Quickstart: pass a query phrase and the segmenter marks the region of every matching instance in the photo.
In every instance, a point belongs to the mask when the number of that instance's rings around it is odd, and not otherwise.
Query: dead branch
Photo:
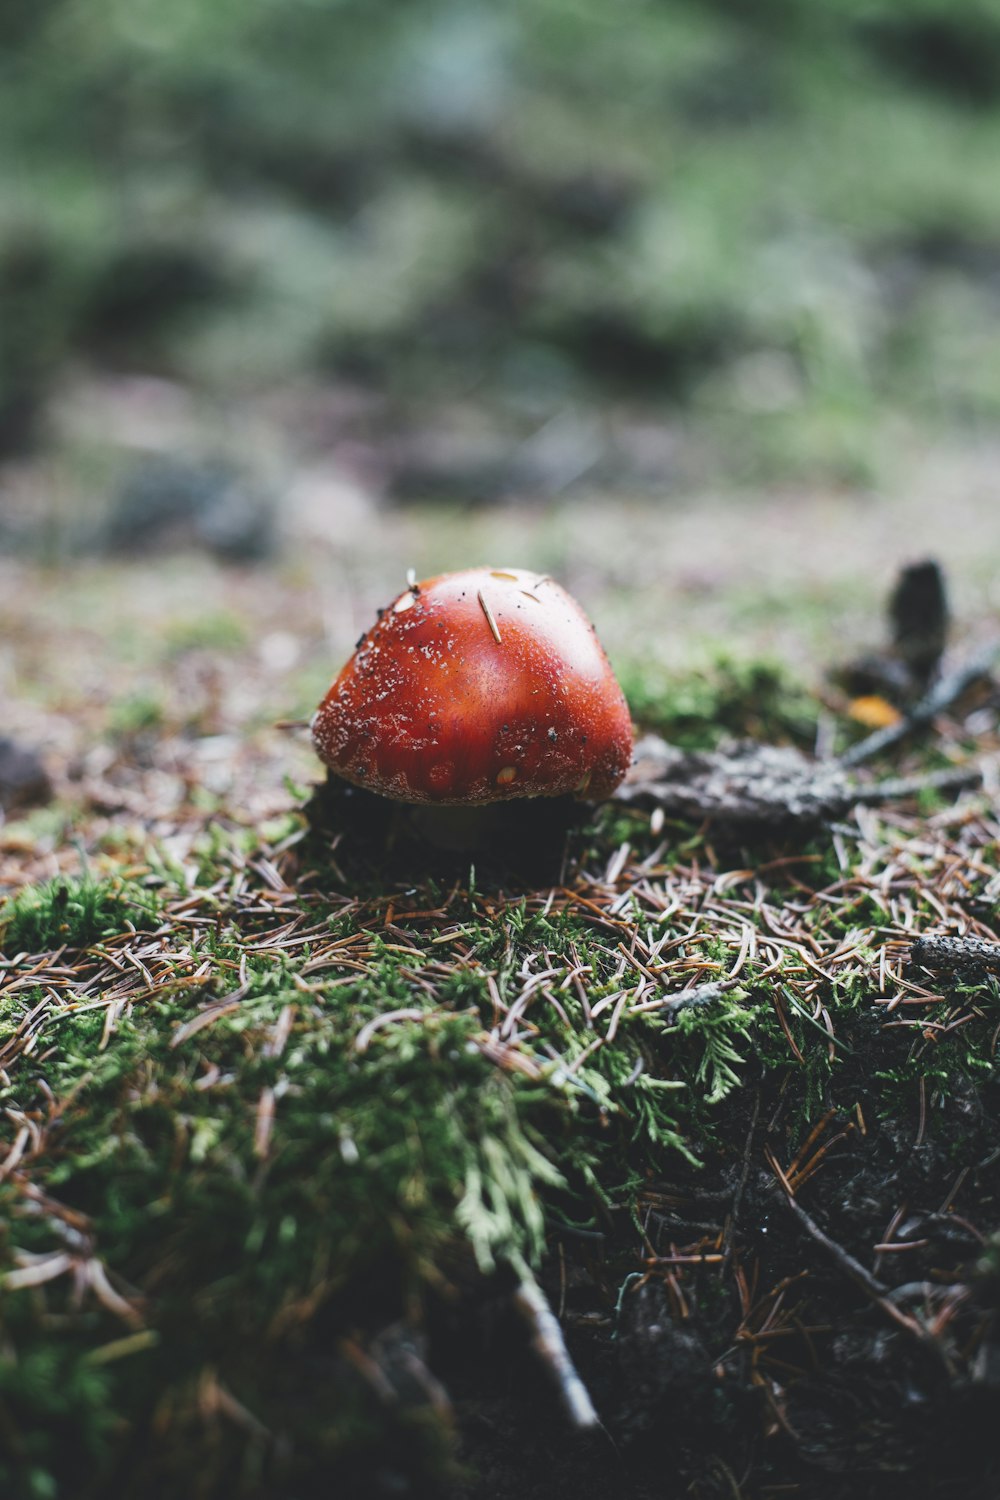
[[[573,1363],[565,1344],[559,1323],[543,1293],[533,1278],[524,1277],[518,1286],[514,1296],[515,1306],[526,1322],[529,1330],[532,1348],[557,1385],[566,1413],[575,1427],[585,1429],[597,1427],[600,1422],[588,1392]]]
[[[899,1309],[891,1299],[890,1290],[871,1273],[845,1249],[824,1232],[799,1203],[778,1175],[787,1205],[807,1234],[822,1247],[837,1265],[895,1325],[924,1346],[931,1345],[939,1355],[942,1351],[918,1321]]]
[[[971,766],[858,785],[839,761],[815,761],[793,748],[743,742],[712,752],[685,752],[652,735],[640,740],[631,774],[614,796],[623,802],[662,808],[666,814],[696,821],[717,820],[749,830],[775,831],[792,825],[813,826],[845,816],[855,804],[874,805],[913,796],[925,790],[954,791],[980,784],[983,771]]]
[[[892,801],[905,800],[926,791],[945,792],[955,792],[976,787],[982,783],[984,773],[980,766],[971,765],[962,767],[948,768],[915,776],[886,778],[870,785],[856,786],[852,795],[851,805],[879,805]]]
[[[924,936],[918,939],[911,947],[911,960],[926,968],[940,970],[986,970],[1000,974],[1000,944],[973,937]]]

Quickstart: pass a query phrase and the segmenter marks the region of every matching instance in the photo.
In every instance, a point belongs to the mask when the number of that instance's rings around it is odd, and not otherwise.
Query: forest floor
[[[388,509],[323,475],[297,493],[277,558],[258,567],[223,565],[198,552],[59,564],[0,559],[0,681],[8,736],[43,751],[52,795],[0,823],[0,1262],[0,1475],[10,1496],[98,1497],[388,1495],[525,1496],[992,1496],[999,1476],[985,1454],[1000,1376],[1000,1109],[995,1062],[1000,990],[988,971],[933,972],[913,962],[912,943],[926,933],[998,938],[997,685],[985,680],[874,768],[885,775],[976,763],[984,784],[762,836],[610,804],[574,830],[556,882],[459,862],[433,866],[411,839],[387,845],[356,823],[318,832],[303,813],[317,768],[304,732],[275,725],[307,717],[355,640],[405,577],[485,560],[551,570],[587,607],[625,684],[637,722],[694,749],[733,735],[831,753],[864,732],[826,670],[883,641],[882,601],[899,565],[931,553],[947,566],[960,659],[991,631],[1000,522],[987,503],[994,455],[984,450],[911,454],[891,493],[679,497],[662,506],[582,497],[543,507]],[[523,1308],[525,1286],[543,1289],[602,1422],[574,1429]],[[721,977],[733,983],[713,1004],[674,1007],[684,989]]]

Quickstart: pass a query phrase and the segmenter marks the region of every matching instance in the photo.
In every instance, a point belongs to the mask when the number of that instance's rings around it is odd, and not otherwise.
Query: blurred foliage
[[[536,0],[493,7],[471,0],[338,0],[175,1],[5,0],[0,30],[0,448],[24,444],[45,393],[66,362],[162,372],[206,390],[238,395],[304,374],[373,384],[399,404],[475,399],[531,421],[576,401],[615,398],[683,409],[708,422],[746,466],[862,472],[875,411],[888,405],[939,421],[988,422],[1000,415],[1000,357],[992,329],[1000,299],[1000,5],[990,0],[630,0]]]
[[[810,747],[815,743],[818,702],[777,663],[729,660],[722,656],[704,670],[670,674],[654,662],[627,663],[621,675],[634,719],[644,729],[656,731],[678,747],[694,751],[715,749],[725,739],[758,739],[773,743],[791,743]]]

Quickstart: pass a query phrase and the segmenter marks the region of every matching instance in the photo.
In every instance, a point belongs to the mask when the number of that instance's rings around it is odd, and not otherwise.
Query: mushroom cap
[[[528,570],[478,568],[439,576],[412,586],[399,595],[362,639],[314,715],[311,732],[318,755],[334,772],[357,785],[401,802],[455,805],[571,793],[595,800],[606,798],[623,779],[632,755],[632,729],[627,704],[593,628],[580,606],[552,579]]]

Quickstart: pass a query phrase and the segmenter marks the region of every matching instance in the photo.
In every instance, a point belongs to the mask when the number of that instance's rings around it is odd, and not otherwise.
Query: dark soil
[[[704,1497],[796,1495],[816,1500],[892,1500],[921,1495],[989,1500],[1000,1488],[1000,1458],[986,1439],[1000,1389],[1000,1349],[996,1314],[1000,1293],[996,1244],[985,1246],[978,1225],[996,1223],[1000,1190],[1000,1089],[949,1099],[922,1140],[918,1112],[878,1121],[878,1037],[870,1036],[869,1049],[840,1082],[861,1101],[867,1128],[832,1146],[823,1169],[800,1197],[809,1214],[849,1253],[870,1264],[872,1245],[891,1239],[895,1249],[875,1259],[890,1305],[910,1315],[913,1327],[899,1327],[802,1228],[763,1156],[768,1147],[781,1155],[782,1101],[762,1083],[755,1128],[746,1120],[747,1156],[719,1156],[701,1171],[650,1182],[643,1196],[649,1257],[639,1265],[618,1252],[613,1225],[602,1238],[565,1232],[550,1258],[544,1283],[553,1306],[563,1306],[569,1347],[602,1416],[603,1432],[572,1432],[515,1335],[500,1338],[481,1310],[474,1319],[478,1358],[470,1358],[467,1322],[460,1361],[450,1340],[437,1343],[438,1369],[455,1400],[462,1458],[474,1474],[455,1487],[462,1500],[544,1497]],[[725,1227],[731,1254],[720,1264],[686,1265],[682,1287],[669,1261],[682,1246]],[[923,1332],[947,1325],[961,1357],[952,1361]],[[949,1211],[957,1183],[969,1216]],[[847,1117],[833,1115],[827,1136],[839,1136]]]

